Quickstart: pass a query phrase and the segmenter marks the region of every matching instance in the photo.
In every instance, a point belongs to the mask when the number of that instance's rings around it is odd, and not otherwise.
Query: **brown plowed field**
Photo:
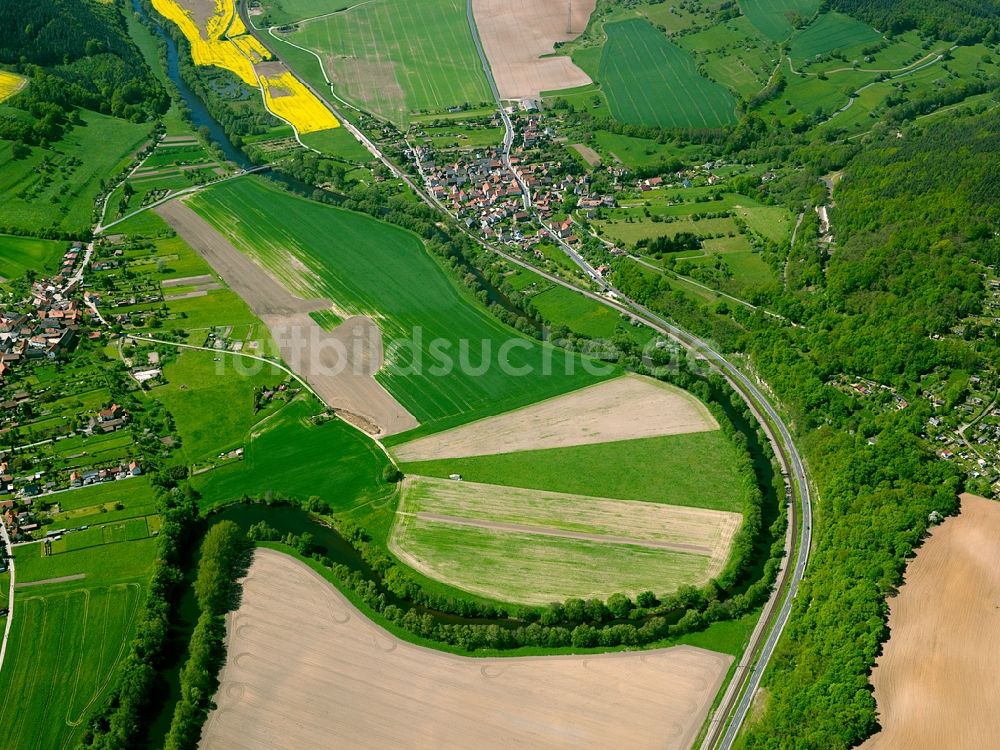
[[[501,96],[504,100],[536,97],[542,92],[582,86],[592,83],[591,79],[566,56],[542,57],[553,54],[555,42],[572,40],[584,31],[597,0],[472,0],[475,22]]]
[[[411,441],[393,449],[399,461],[406,462],[496,454],[717,430],[718,425],[705,406],[695,397],[683,390],[652,379],[635,375],[627,375],[526,407]]]
[[[600,655],[510,658],[471,658],[445,654],[403,642],[371,623],[317,573],[293,558],[272,550],[258,549],[246,580],[240,609],[228,617],[228,652],[213,710],[203,730],[200,750],[298,750],[312,748],[436,750],[464,748],[483,750],[518,747],[539,750],[629,748],[633,750],[686,750],[693,740],[732,660],[730,656],[686,646],[652,651]]]
[[[268,327],[287,365],[306,380],[328,406],[360,416],[361,420],[352,423],[376,425],[380,436],[402,432],[418,425],[417,420],[375,380],[374,374],[381,367],[383,355],[380,329],[372,319],[358,316],[349,318],[331,332],[326,331],[307,313],[332,308],[328,300],[305,300],[294,296],[266,271],[234,247],[229,240],[180,200],[173,200],[154,210],[194,249],[198,252]]]
[[[882,731],[860,746],[865,750],[933,750],[1000,747],[1000,711],[996,702],[1000,691],[1000,503],[967,494],[962,496],[962,512],[934,529],[906,570],[905,582],[897,596],[890,600],[890,637],[872,675]]]

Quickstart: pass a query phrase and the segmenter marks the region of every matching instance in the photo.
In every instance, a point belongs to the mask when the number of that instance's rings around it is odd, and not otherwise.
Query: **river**
[[[185,83],[180,75],[179,54],[176,42],[156,22],[151,22],[145,9],[138,0],[132,0],[132,7],[148,27],[165,42],[167,51],[166,58],[168,76],[177,89],[182,99],[190,112],[192,125],[196,128],[206,128],[211,142],[217,144],[227,159],[244,169],[250,169],[253,165],[245,155],[233,145],[220,124],[213,118],[203,103]]]

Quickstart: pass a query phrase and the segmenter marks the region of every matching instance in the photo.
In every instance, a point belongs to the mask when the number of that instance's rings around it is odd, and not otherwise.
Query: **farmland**
[[[498,454],[402,463],[406,474],[447,477],[456,472],[468,481],[533,489],[728,511],[740,511],[742,501],[739,475],[733,467],[736,452],[720,432],[714,431],[538,450],[525,450]],[[611,467],[615,468],[585,473],[580,467]]]
[[[595,0],[569,0],[565,2],[509,2],[505,0],[472,0],[471,6],[479,36],[501,98],[514,100],[538,96],[542,93],[585,86],[592,82],[589,76],[568,57],[552,54],[556,46],[571,40],[584,31],[595,8]]]
[[[740,522],[740,514],[677,508],[667,505],[613,500],[442,479],[414,478],[406,482],[389,546],[408,565],[438,580],[487,597],[539,605],[572,597],[604,599],[619,590],[634,595],[649,588],[659,593],[672,591],[682,584],[699,584],[720,571],[728,554],[729,543]]]
[[[263,423],[256,426],[247,437],[244,459],[193,477],[192,483],[204,497],[203,506],[208,507],[238,500],[246,495],[256,497],[274,495],[304,499],[317,495],[338,512],[372,501],[386,500],[394,489],[382,481],[382,472],[387,460],[377,447],[353,428],[337,419],[314,425],[309,418],[320,411],[319,405],[311,399],[294,402]],[[305,467],[323,467],[320,472]]]
[[[398,459],[408,461],[502,453],[513,451],[599,443],[643,437],[711,431],[718,429],[717,423],[701,402],[685,391],[650,378],[628,375],[585,388],[516,410],[490,417],[446,431],[404,443],[393,450]]]
[[[531,402],[597,381],[609,368],[596,375],[584,360],[523,337],[495,321],[450,280],[414,235],[368,217],[293,197],[254,180],[239,180],[215,187],[191,200],[192,207],[233,240],[236,246],[281,277],[289,275],[288,255],[308,271],[298,273],[301,295],[327,298],[349,315],[367,315],[378,321],[384,342],[386,365],[375,377],[422,423],[456,416],[466,420]],[[550,366],[552,375],[543,379],[528,376]],[[280,226],[271,221],[276,212],[287,218]],[[486,371],[474,373],[486,359]],[[419,379],[412,376],[416,369],[425,375]],[[502,356],[510,367],[498,366]],[[409,281],[421,278],[419,287]]]
[[[215,702],[219,705],[206,722],[203,743],[205,748],[221,748],[236,733],[247,750],[284,749],[333,744],[368,750],[398,745],[402,738],[416,746],[498,748],[515,746],[561,748],[626,746],[639,749],[682,750],[694,739],[732,658],[688,646],[649,652],[523,659],[469,658],[442,654],[398,640],[367,620],[340,593],[304,564],[272,550],[257,550],[240,606],[229,624],[230,649]],[[330,696],[323,708],[301,701],[301,694]],[[292,631],[301,637],[282,637]]]
[[[67,246],[66,242],[7,235],[0,235],[0,279],[20,278],[29,270],[39,274],[54,273],[58,268]]]
[[[426,0],[418,4],[389,0],[384,2],[360,4],[345,12],[299,24],[296,31],[280,35],[297,45],[313,50],[323,59],[326,71],[338,95],[359,107],[398,124],[406,124],[412,114],[428,111],[442,111],[449,107],[488,101],[490,95],[471,36],[463,0]]]
[[[994,683],[999,666],[995,644],[1000,632],[995,604],[1000,596],[1000,575],[991,555],[1000,531],[1000,504],[965,493],[962,498],[961,513],[934,530],[907,569],[904,585],[889,603],[891,635],[870,677],[879,710],[880,732],[859,747],[865,750],[887,750],[904,746],[921,750],[947,746],[957,737],[968,747],[989,745],[1000,730],[1000,717],[991,707],[991,694],[981,688]]]
[[[848,16],[834,12],[821,14],[810,24],[792,38],[790,48],[791,58],[796,62],[803,62],[815,57],[831,53],[836,50],[849,55],[854,49],[878,41],[882,38],[880,34],[869,26]]]
[[[268,109],[273,113],[293,126],[300,135],[326,130],[339,127],[339,123],[326,106],[319,101],[292,73],[285,71],[275,75],[261,74],[260,82]]]
[[[670,128],[700,127],[705,128],[717,127],[735,122],[735,100],[730,92],[722,86],[701,76],[689,53],[667,40],[666,36],[645,20],[636,19],[606,24],[607,41],[601,57],[599,77],[615,118],[625,123],[654,125]]]
[[[14,73],[4,70],[0,70],[0,102],[2,102],[20,91],[27,83],[28,79]]]
[[[740,6],[743,12],[754,26],[768,39],[774,42],[782,42],[790,36],[795,26],[792,19],[802,19],[811,17],[820,6],[819,0],[740,0]]]
[[[4,725],[4,745],[11,748],[75,748],[87,727],[87,720],[115,685],[115,669],[123,657],[135,627],[135,617],[144,598],[154,554],[153,539],[105,545],[98,554],[91,549],[40,557],[40,544],[19,548],[17,556],[18,583],[37,584],[18,590],[17,609],[3,671],[0,675],[0,718]],[[51,578],[85,575],[82,579],[57,583],[37,583]]]
[[[235,5],[233,0],[219,0],[212,15],[205,17],[196,17],[195,11],[187,7],[196,5],[190,1],[186,5],[179,0],[152,0],[153,6],[160,14],[178,26],[191,46],[192,59],[196,65],[218,67],[232,72],[246,84],[255,88],[258,84],[252,61],[237,44],[225,37],[235,17]],[[258,55],[266,57],[267,52],[253,39],[247,46],[256,50]],[[200,13],[203,7],[199,4],[197,8]]]

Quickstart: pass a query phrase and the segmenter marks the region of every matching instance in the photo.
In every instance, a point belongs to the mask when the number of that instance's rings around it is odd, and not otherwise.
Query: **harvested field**
[[[646,437],[716,430],[718,425],[705,406],[692,395],[678,388],[645,377],[627,375],[530,406],[412,441],[396,447],[394,453],[400,461],[408,462],[507,453],[525,450],[592,444]]]
[[[601,156],[592,148],[582,143],[572,144],[572,148],[577,151],[590,167],[597,167],[601,165]]]
[[[290,750],[305,747],[349,747],[355,750],[404,748],[599,748],[614,747],[680,749],[690,746],[731,661],[732,657],[687,646],[643,652],[580,656],[476,659],[440,653],[400,641],[371,623],[314,571],[289,556],[259,548],[246,580],[240,609],[227,617],[228,652],[215,701],[217,708],[209,715],[199,747],[204,750],[239,747],[243,750]]]
[[[995,748],[1000,731],[1000,713],[996,709],[996,697],[1000,689],[1000,566],[1000,503],[967,494],[961,496],[961,513],[934,529],[907,569],[904,584],[889,604],[891,636],[872,674],[882,731],[860,746],[865,750],[939,750],[943,748]]]
[[[541,604],[573,597],[603,599],[620,590],[633,595],[648,589],[664,594],[685,584],[700,585],[719,572],[725,564],[733,535],[741,524],[741,514],[634,501],[627,501],[423,477],[407,478],[389,543],[390,551],[411,567],[432,578],[483,596],[522,603]]]
[[[568,6],[564,0],[472,0],[472,6],[480,38],[502,98],[517,99],[539,96],[541,92],[577,87],[592,83],[591,79],[566,56],[542,57],[553,53],[555,42],[572,40],[584,31],[596,4],[596,0],[569,0]]]
[[[306,380],[328,406],[364,418],[359,424],[368,423],[378,428],[376,434],[383,436],[411,429],[418,424],[415,418],[375,380],[374,375],[383,363],[381,331],[371,318],[356,316],[348,319],[332,332],[325,331],[308,313],[331,309],[331,302],[324,300],[305,300],[294,296],[267,272],[238,250],[222,235],[182,202],[174,200],[155,209],[190,246],[194,248],[267,325],[287,364]]]

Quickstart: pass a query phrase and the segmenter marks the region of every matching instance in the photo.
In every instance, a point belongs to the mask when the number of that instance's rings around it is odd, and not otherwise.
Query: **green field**
[[[743,506],[742,478],[733,466],[736,456],[735,448],[721,431],[703,432],[543,450],[522,451],[503,454],[406,463],[401,467],[406,474],[446,478],[458,472],[466,481],[592,496],[739,512]]]
[[[36,232],[49,227],[82,234],[90,228],[95,199],[100,189],[100,183],[113,177],[127,164],[128,158],[146,139],[150,131],[150,124],[136,124],[85,110],[79,110],[82,123],[74,127],[59,141],[47,147],[32,147],[30,156],[17,160],[12,158],[10,142],[0,140],[0,199],[4,203],[0,225]]]
[[[738,0],[744,14],[757,29],[767,38],[775,42],[783,41],[789,37],[794,28],[792,20],[796,18],[809,18],[816,12],[820,5],[820,0]]]
[[[805,62],[815,57],[837,51],[845,53],[853,48],[877,42],[881,37],[877,31],[862,22],[840,13],[833,12],[820,14],[812,23],[792,38],[790,48],[791,58],[796,62]]]
[[[139,477],[121,481],[114,481],[80,488],[50,496],[48,500],[58,506],[59,512],[53,514],[54,523],[44,528],[51,530],[110,523],[137,517],[143,517],[155,513],[156,501],[155,492],[147,477]],[[124,506],[120,511],[116,507],[118,503]]]
[[[460,417],[465,420],[497,413],[596,382],[601,376],[586,372],[584,360],[520,335],[496,321],[449,278],[414,235],[362,215],[304,200],[269,187],[257,179],[228,182],[197,195],[189,204],[279,277],[288,273],[287,253],[291,253],[311,271],[314,279],[303,292],[330,299],[348,314],[372,315],[382,330],[388,364],[376,377],[421,423]],[[280,226],[271,220],[276,214],[285,217]],[[453,367],[441,363],[449,357]]]
[[[575,332],[597,338],[610,338],[618,328],[619,314],[605,306],[560,286],[555,286],[531,298],[531,304],[547,322],[561,322]]]
[[[698,71],[690,54],[672,43],[656,27],[644,20],[634,19],[610,24],[605,27],[608,39],[601,58],[599,78],[615,118],[625,123],[678,128],[707,128],[718,127],[735,122],[735,99],[726,88],[702,76]]]
[[[255,427],[247,442],[244,459],[192,477],[192,484],[202,493],[202,509],[240,499],[244,495],[260,498],[270,493],[304,500],[317,495],[337,511],[347,510],[360,504],[388,499],[395,488],[382,481],[382,471],[388,460],[373,442],[345,423],[335,419],[317,427],[309,423],[309,417],[321,411],[319,404],[311,399],[295,401]]]
[[[499,533],[483,528],[446,524],[415,518],[407,523],[407,550],[441,581],[478,595],[515,602],[543,604],[568,598],[606,598],[610,593],[621,592],[633,595],[648,588],[664,594],[685,583],[697,580],[705,572],[706,558],[697,555],[625,544],[607,543],[515,532]]]
[[[181,442],[181,454],[189,464],[214,457],[218,453],[240,447],[251,426],[264,415],[255,415],[253,389],[262,386],[275,387],[287,378],[284,372],[261,362],[233,357],[220,358],[212,352],[185,349],[179,353],[176,360],[163,368],[167,384],[156,389],[153,394],[172,413]],[[206,421],[205,414],[213,415]]]
[[[327,13],[339,11],[356,3],[345,0],[266,0],[262,4],[269,25],[277,25],[289,23]],[[258,21],[257,25],[261,25]]]
[[[69,243],[62,241],[56,241],[0,234],[0,279],[13,279],[22,277],[28,270],[41,274],[53,274],[59,269],[62,256],[69,247]]]
[[[155,551],[154,539],[104,546],[98,554],[91,550],[58,554],[43,559],[40,555],[40,545],[30,545],[17,550],[17,581],[21,583],[84,573],[85,579],[17,589],[15,615],[4,668],[0,674],[0,719],[4,727],[3,746],[10,748],[73,748],[80,741],[90,716],[101,706],[115,684],[116,668],[124,656],[135,627],[135,619],[144,597]]]
[[[361,108],[399,124],[405,124],[412,113],[446,110],[450,106],[482,103],[491,98],[470,31],[463,0],[423,0],[419,4],[397,0],[381,0],[375,3],[362,3],[345,12],[304,24],[287,37],[291,42],[315,51],[324,59],[329,59],[327,74],[334,83],[337,94]]]
[[[301,136],[304,144],[331,156],[347,161],[368,164],[373,158],[369,151],[344,127],[340,127],[311,133]],[[318,90],[322,92],[325,91],[325,87]]]

